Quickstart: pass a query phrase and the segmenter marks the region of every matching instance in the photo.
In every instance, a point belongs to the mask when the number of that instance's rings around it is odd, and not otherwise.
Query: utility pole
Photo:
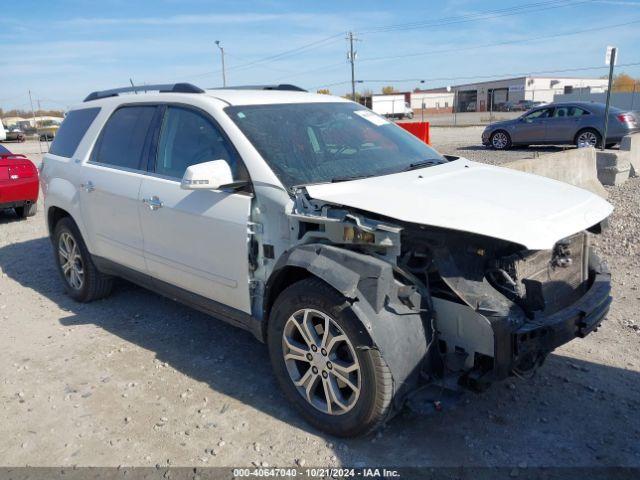
[[[617,48],[615,47],[608,47],[607,51],[606,60],[609,64],[610,69],[609,70],[608,87],[607,91],[605,111],[604,128],[604,133],[601,144],[601,150],[604,151],[606,147],[606,142],[608,130],[608,124],[610,105],[610,99],[613,81],[614,64],[616,60]]]
[[[34,123],[34,127],[36,131],[36,135],[38,135],[38,139],[40,140],[40,138],[38,134],[37,133],[37,123],[35,113],[33,106],[31,91],[29,89],[29,96],[32,115]],[[39,142],[39,146],[40,154],[42,154],[42,147],[40,141]]]
[[[226,80],[225,65],[224,48],[220,45],[220,41],[216,39],[215,43],[218,47],[219,48],[221,53],[222,69],[222,73],[223,87],[226,87]]]
[[[355,57],[357,53],[354,50],[354,40],[357,41],[354,37],[353,32],[348,32],[347,38],[349,41],[349,48],[348,59],[350,63],[351,69],[351,75],[352,97],[353,102],[356,100],[355,89]]]
[[[45,141],[47,145],[47,152],[49,151],[49,147],[48,132],[47,134],[45,130]],[[37,99],[38,111],[41,112],[42,112],[40,101],[40,99]],[[41,116],[41,124],[42,122],[42,114]]]

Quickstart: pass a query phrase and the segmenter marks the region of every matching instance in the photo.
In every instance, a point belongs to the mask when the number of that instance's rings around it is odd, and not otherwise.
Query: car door
[[[546,124],[546,136],[547,142],[554,143],[573,143],[574,138],[583,110],[576,107],[570,106],[556,106],[551,117],[548,118]]]
[[[548,119],[552,114],[554,108],[541,108],[529,112],[521,117],[518,123],[512,132],[512,142],[517,143],[528,144],[545,143],[546,139],[546,123]]]
[[[100,134],[88,161],[81,166],[81,182],[79,192],[83,219],[86,223],[93,247],[93,254],[144,273],[146,268],[143,252],[143,240],[138,211],[140,186],[146,169],[142,164],[150,145],[151,124],[158,108],[153,105],[134,105],[117,108],[107,121]]]
[[[251,311],[249,291],[249,246],[248,225],[252,196],[244,192],[213,190],[181,190],[181,179],[188,166],[209,161],[222,159],[228,162],[237,179],[241,168],[238,154],[215,121],[204,112],[185,106],[170,105],[165,108],[156,150],[152,155],[151,174],[142,180],[139,207],[144,244],[144,254],[150,274],[159,280],[247,313]]]

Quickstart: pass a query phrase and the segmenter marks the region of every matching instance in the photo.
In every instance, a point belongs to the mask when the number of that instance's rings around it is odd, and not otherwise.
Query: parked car
[[[267,344],[274,373],[286,396],[312,425],[333,435],[352,436],[372,431],[398,411],[410,393],[429,382],[479,390],[511,375],[527,375],[535,371],[555,347],[594,331],[605,317],[611,301],[609,272],[589,247],[589,237],[599,233],[613,209],[605,200],[587,191],[543,177],[442,155],[398,126],[362,106],[341,98],[290,90],[290,86],[204,90],[189,84],[145,86],[134,96],[135,87],[93,93],[70,111],[44,159],[41,175],[47,222],[59,274],[70,297],[84,303],[110,295],[114,276],[123,277],[246,329]]]
[[[518,103],[518,110],[521,111],[527,111],[539,106],[546,105],[547,105],[547,102],[540,101],[526,100],[520,100]]]
[[[600,146],[604,132],[605,105],[597,103],[577,102],[573,103],[554,103],[536,108],[515,119],[493,123],[485,128],[482,134],[482,144],[500,150],[509,148],[516,145],[571,144],[578,146]],[[621,141],[623,136],[640,131],[640,121],[634,113],[611,107],[609,113],[609,118],[606,145],[612,146]]]
[[[17,128],[11,128],[13,129],[8,129],[6,132],[6,139],[7,141],[11,141],[24,142],[26,139],[24,132]]]
[[[42,126],[37,128],[37,133],[39,137],[40,141],[52,141],[55,137],[60,125],[54,124],[52,125]]]
[[[1,121],[0,124],[0,141],[2,141],[6,140],[6,131],[4,126]]]
[[[38,171],[34,164],[24,155],[13,154],[4,147],[0,146],[0,210],[13,209],[20,218],[25,218],[35,215],[37,207],[37,202],[39,190]]]

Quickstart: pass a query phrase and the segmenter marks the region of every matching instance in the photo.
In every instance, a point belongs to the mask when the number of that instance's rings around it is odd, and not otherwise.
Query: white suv
[[[555,347],[598,328],[611,303],[609,273],[589,248],[589,232],[597,234],[613,209],[606,201],[584,190],[549,179],[442,155],[405,131],[358,104],[331,96],[310,94],[288,85],[204,91],[188,83],[96,92],[69,112],[46,156],[41,174],[47,220],[57,264],[69,295],[82,303],[109,295],[114,277],[123,277],[249,330],[268,345],[275,374],[285,393],[311,424],[334,435],[351,436],[371,431],[400,408],[407,394],[428,381],[481,390],[493,381],[535,370]]]

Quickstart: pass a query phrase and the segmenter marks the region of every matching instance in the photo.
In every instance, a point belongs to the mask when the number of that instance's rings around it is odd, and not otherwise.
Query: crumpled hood
[[[611,214],[613,207],[600,197],[588,191],[553,179],[509,169],[459,159],[448,163],[401,173],[331,184],[310,185],[306,187],[309,194],[314,199],[367,211],[406,222],[444,228],[483,235],[517,243],[531,250],[551,249],[557,241],[594,225]]]

